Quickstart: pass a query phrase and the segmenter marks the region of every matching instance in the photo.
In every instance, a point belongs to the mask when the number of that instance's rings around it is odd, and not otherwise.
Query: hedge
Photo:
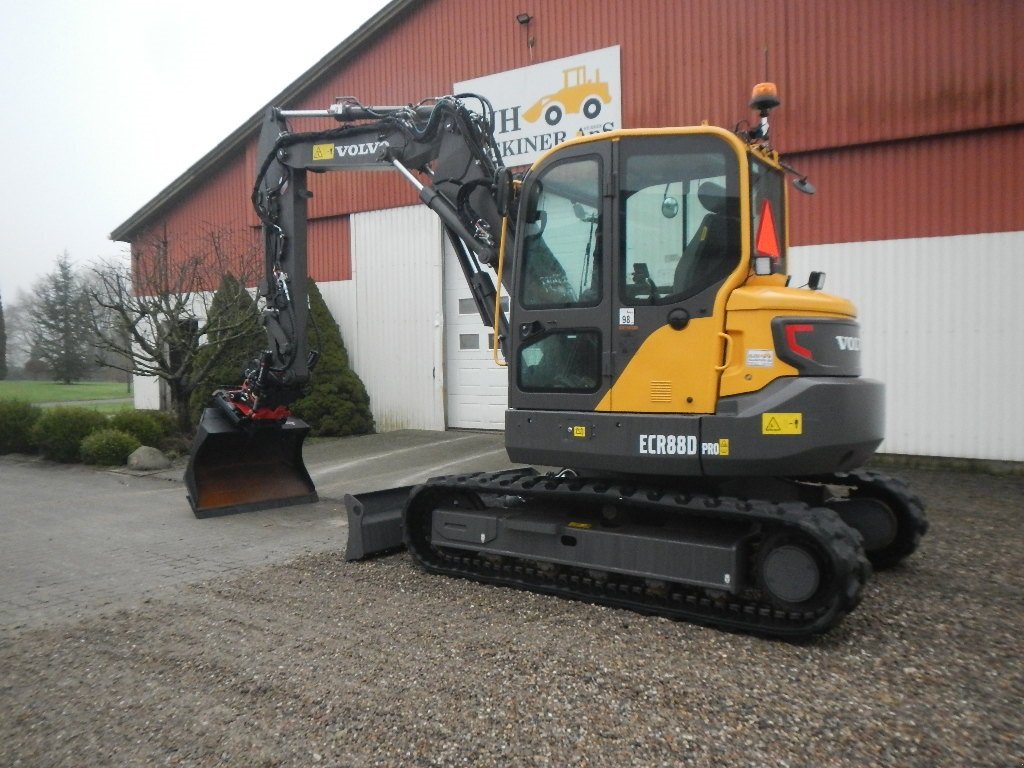
[[[31,439],[45,458],[64,463],[80,461],[80,444],[87,436],[107,426],[107,419],[102,413],[81,407],[55,407],[45,409],[32,428]]]
[[[35,445],[32,439],[32,429],[40,415],[41,409],[26,402],[14,400],[0,401],[0,454],[15,453],[30,453],[35,451]]]

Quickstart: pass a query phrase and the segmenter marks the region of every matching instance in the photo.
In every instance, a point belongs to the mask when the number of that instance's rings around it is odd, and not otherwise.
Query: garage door
[[[445,239],[444,278],[445,357],[446,366],[445,375],[447,422],[449,427],[497,430],[504,429],[504,415],[507,399],[507,368],[496,366],[492,356],[492,330],[483,325],[450,244]]]

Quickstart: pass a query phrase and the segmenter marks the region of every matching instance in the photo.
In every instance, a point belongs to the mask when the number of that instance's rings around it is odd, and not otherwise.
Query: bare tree
[[[157,377],[166,384],[171,407],[183,432],[190,431],[189,402],[191,395],[234,342],[242,339],[251,325],[251,317],[242,316],[234,305],[211,301],[223,274],[232,274],[242,285],[251,285],[259,263],[250,236],[211,231],[189,249],[173,248],[165,231],[141,248],[134,248],[131,265],[109,260],[94,265],[90,291],[96,316],[95,329],[98,345],[106,354],[102,364],[143,377]],[[219,349],[203,355],[197,355],[202,337],[218,341]]]

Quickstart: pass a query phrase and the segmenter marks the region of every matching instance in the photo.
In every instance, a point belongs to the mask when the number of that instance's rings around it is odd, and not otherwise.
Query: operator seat
[[[725,278],[735,267],[739,259],[738,198],[727,196],[725,188],[716,182],[706,181],[698,189],[698,198],[702,206],[708,211],[677,264],[673,282],[673,294],[692,295]]]

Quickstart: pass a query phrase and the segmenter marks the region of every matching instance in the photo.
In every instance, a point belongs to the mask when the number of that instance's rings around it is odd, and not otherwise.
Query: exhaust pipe
[[[302,459],[302,444],[310,429],[306,423],[290,416],[284,424],[266,427],[236,426],[219,408],[206,408],[203,414],[193,444],[185,476],[188,499],[195,517],[204,518],[314,502],[318,500],[317,492]]]

